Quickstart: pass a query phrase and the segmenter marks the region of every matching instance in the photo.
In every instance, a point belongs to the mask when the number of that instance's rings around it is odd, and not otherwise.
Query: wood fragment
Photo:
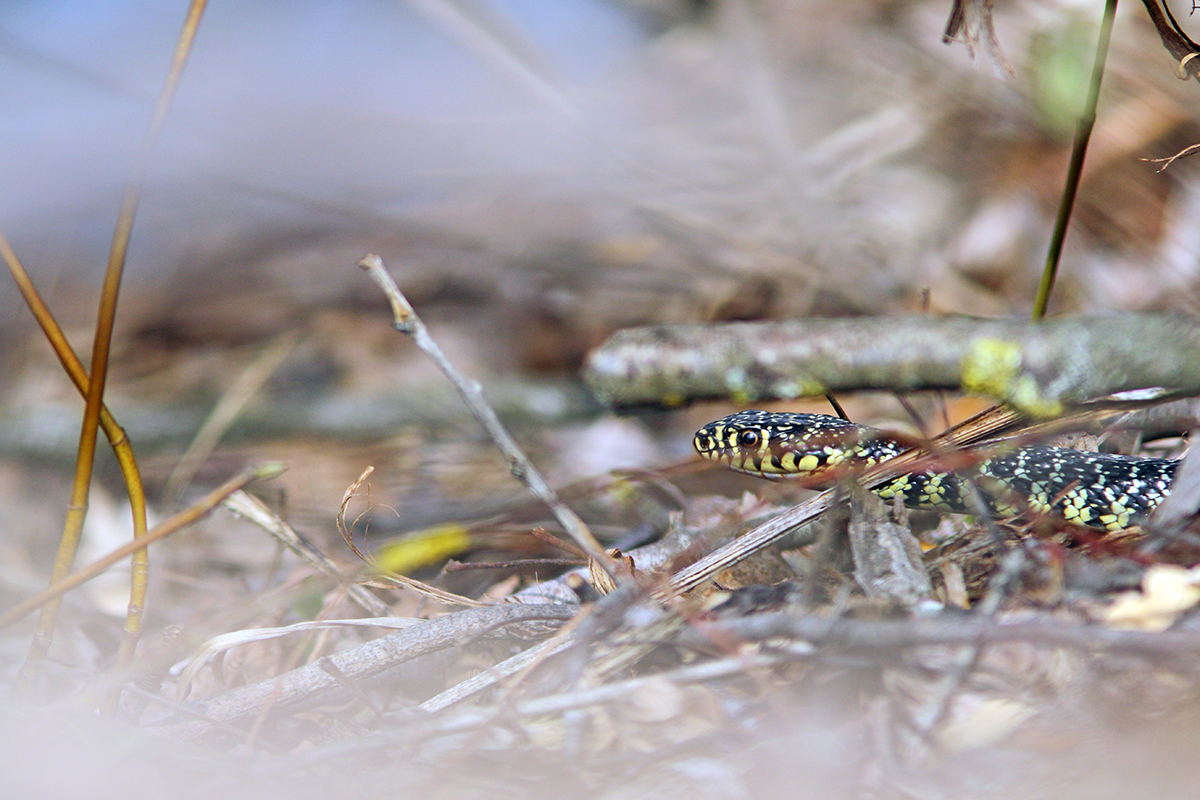
[[[886,501],[858,487],[851,494],[851,513],[848,528],[849,538],[855,566],[854,572],[856,581],[868,597],[892,600],[908,607],[932,597],[932,584],[921,555],[920,545],[907,527],[891,520]]]

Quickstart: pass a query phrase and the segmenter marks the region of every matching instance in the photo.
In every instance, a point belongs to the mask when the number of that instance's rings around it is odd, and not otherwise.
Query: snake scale
[[[975,466],[974,477],[993,513],[1003,516],[1051,514],[1075,524],[1112,531],[1130,528],[1148,515],[1169,493],[1178,461],[1095,453],[1057,447],[1031,446],[991,457]],[[851,469],[870,466],[898,455],[908,447],[874,429],[827,415],[757,411],[739,412],[706,425],[695,434],[693,444],[700,455],[744,473],[768,478],[815,477],[834,468]],[[971,514],[965,499],[964,478],[948,472],[916,472],[901,476],[875,490],[882,498],[901,496],[908,507]]]

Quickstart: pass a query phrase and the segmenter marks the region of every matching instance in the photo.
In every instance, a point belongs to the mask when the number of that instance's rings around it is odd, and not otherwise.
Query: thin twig
[[[506,458],[510,472],[536,496],[546,504],[567,533],[591,558],[611,575],[610,561],[584,521],[562,502],[512,438],[484,397],[480,384],[459,372],[444,354],[412,307],[387,272],[380,257],[370,253],[358,263],[386,295],[392,308],[395,329],[413,338],[416,344],[443,372],[454,386],[474,416]]]
[[[388,583],[390,588],[394,586],[411,590],[429,599],[449,605],[458,605],[470,607],[479,607],[485,605],[481,602],[443,589],[381,567],[374,557],[358,547],[353,538],[352,523],[347,522],[346,515],[350,504],[375,468],[368,466],[346,490],[335,519],[337,529],[352,552],[364,562],[378,572],[378,579]]]
[[[445,564],[444,569],[447,573],[486,570],[514,570],[529,569],[539,567],[572,567],[581,565],[580,559],[562,558],[531,558],[508,561],[482,562],[462,562],[452,559]]]
[[[1161,173],[1171,166],[1175,160],[1200,152],[1200,143],[1189,146],[1169,157],[1161,158],[1144,158],[1140,160],[1152,163],[1160,163],[1161,165],[1157,172]],[[1200,54],[1193,54],[1193,56],[1200,57]]]
[[[530,535],[543,543],[564,551],[580,559],[586,559],[587,554],[574,545],[558,538],[549,533],[542,527],[538,526],[530,530]]]

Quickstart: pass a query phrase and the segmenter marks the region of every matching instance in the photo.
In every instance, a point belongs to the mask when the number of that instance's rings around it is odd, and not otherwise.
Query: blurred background
[[[506,417],[541,433],[555,426],[589,443],[548,442],[545,457],[561,481],[687,455],[687,435],[710,411],[617,426],[615,445],[570,425],[594,421],[598,410],[577,382],[583,355],[616,328],[644,323],[923,311],[1025,316],[1032,304],[1094,47],[1100,9],[1095,2],[1011,2],[995,9],[999,49],[942,44],[947,2],[507,0],[210,4],[142,197],[122,297],[110,400],[144,457],[164,452],[160,481],[214,406],[274,341],[285,350],[223,436],[225,443],[294,435],[378,444],[413,425],[426,454],[432,424],[466,420],[452,394],[420,357],[381,324],[385,305],[354,263],[366,252],[379,252],[460,367],[484,381]],[[184,11],[166,3],[17,2],[0,7],[0,182],[0,223],[82,353],[88,351],[98,285],[123,180],[142,138]],[[1141,159],[1168,156],[1199,140],[1193,85],[1178,80],[1144,10],[1131,2],[1120,9],[1096,130],[1053,309],[1059,313],[1191,306],[1200,258],[1196,166],[1185,158],[1163,173]],[[0,282],[0,454],[73,459],[79,407],[12,286]],[[295,502],[325,514],[341,491],[314,487],[308,475]]]
[[[141,198],[124,285],[107,401],[129,433],[160,513],[264,457],[289,464],[273,498],[304,533],[348,562],[332,524],[342,493],[367,464],[374,465],[373,500],[399,510],[372,517],[378,531],[395,533],[514,508],[525,496],[439,374],[391,327],[385,302],[355,263],[377,251],[456,364],[477,379],[554,485],[688,459],[693,429],[733,408],[711,406],[624,420],[605,415],[578,380],[584,354],[616,329],[632,324],[924,312],[1026,317],[1030,313],[1085,89],[1103,4],[1094,0],[1013,0],[995,4],[998,48],[942,43],[950,0],[299,0],[289,3],[211,1]],[[5,0],[0,16],[0,225],[82,355],[88,353],[97,293],[123,183],[144,133],[185,12],[185,3]],[[1120,6],[1093,141],[1051,312],[1194,309],[1200,272],[1200,160],[1182,159],[1164,171],[1143,159],[1168,157],[1200,140],[1197,84],[1181,81],[1140,3]],[[16,599],[44,583],[67,499],[81,406],[11,284],[0,280],[0,491],[5,598]],[[172,545],[154,576],[149,628],[229,613],[229,583],[261,588],[279,554],[224,515]],[[92,552],[104,552],[128,537],[118,477],[105,454],[88,523]],[[105,658],[121,620],[82,613],[58,657],[78,664]],[[647,517],[642,504],[596,520],[615,540]],[[193,440],[222,400],[237,409],[208,441]],[[851,406],[858,418],[900,413],[888,399]],[[24,631],[4,644],[4,670],[14,669],[25,649]],[[123,614],[122,578],[96,604]],[[1200,21],[1176,3],[1179,23],[1200,39]]]

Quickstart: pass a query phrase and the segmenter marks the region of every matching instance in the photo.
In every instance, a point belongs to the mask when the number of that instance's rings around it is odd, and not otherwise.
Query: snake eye
[[[742,430],[738,436],[738,443],[741,447],[748,448],[753,448],[758,446],[761,441],[761,436],[759,432],[755,430]]]

